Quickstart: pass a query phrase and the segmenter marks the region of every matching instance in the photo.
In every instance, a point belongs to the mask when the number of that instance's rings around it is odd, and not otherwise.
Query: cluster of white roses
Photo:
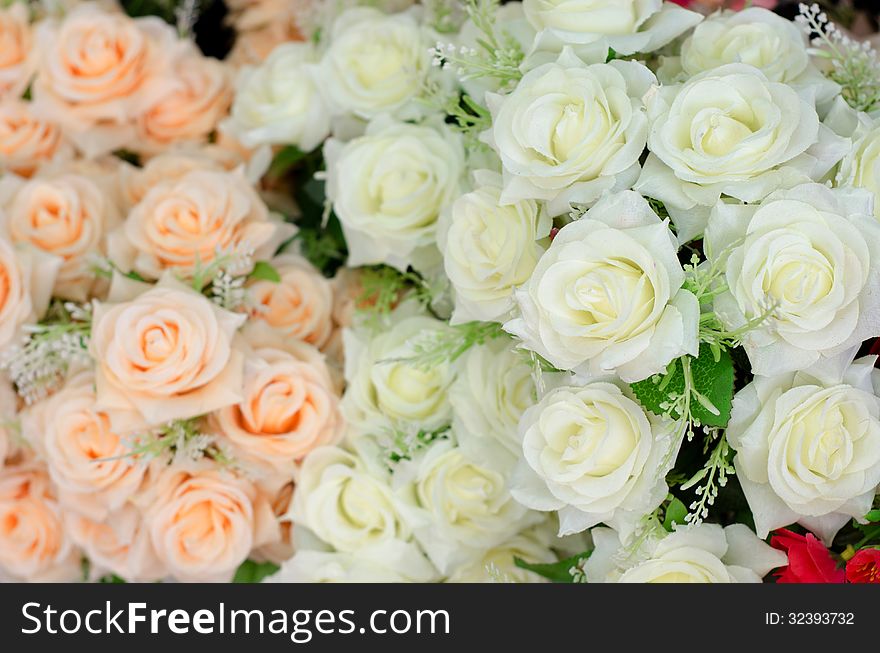
[[[279,46],[264,63],[241,76],[229,126],[246,143],[323,147],[328,205],[344,231],[349,263],[398,281],[371,296],[386,309],[378,323],[357,319],[345,333],[345,442],[305,457],[291,513],[303,543],[278,579],[332,580],[521,577],[512,555],[540,564],[585,547],[571,574],[594,581],[757,581],[787,558],[761,541],[773,530],[797,522],[829,543],[850,519],[865,521],[880,481],[880,408],[873,356],[854,360],[864,342],[880,335],[879,122],[847,104],[848,94],[809,37],[828,20],[811,7],[794,23],[760,7],[703,16],[662,0],[527,0],[505,3],[475,0],[463,4],[432,2],[396,11],[351,6],[331,15],[312,43]],[[752,514],[723,529],[709,509],[734,473]],[[679,451],[695,437],[705,440],[703,468],[681,469]],[[691,487],[699,487],[686,517],[673,514]],[[549,518],[559,527],[556,540],[543,535]]]

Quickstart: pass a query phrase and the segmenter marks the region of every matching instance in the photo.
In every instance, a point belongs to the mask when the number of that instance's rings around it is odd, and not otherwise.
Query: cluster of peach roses
[[[129,18],[116,7],[79,3],[59,15],[34,16],[31,4],[15,3],[0,9],[0,580],[73,580],[114,574],[127,580],[229,580],[245,559],[280,561],[292,555],[288,516],[293,466],[313,447],[338,441],[343,427],[339,409],[340,325],[349,309],[343,293],[289,245],[296,229],[268,208],[255,185],[268,160],[265,152],[250,152],[217,130],[231,103],[231,64],[203,56],[190,41],[156,18]]]

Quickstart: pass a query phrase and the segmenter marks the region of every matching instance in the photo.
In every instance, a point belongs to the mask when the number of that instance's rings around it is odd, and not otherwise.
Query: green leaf
[[[300,150],[296,146],[289,145],[280,150],[275,156],[272,161],[269,172],[273,177],[279,177],[287,173],[292,167],[306,156],[306,153]]]
[[[518,567],[532,572],[557,583],[572,583],[573,579],[570,570],[591,555],[592,550],[552,563],[529,563],[518,557],[514,557],[514,563]]]
[[[700,355],[696,358],[691,358],[690,364],[694,393],[691,398],[691,415],[703,425],[725,427],[729,421],[734,389],[734,372],[732,360],[728,351],[722,349],[718,362],[709,346],[703,344],[700,348]],[[661,415],[666,413],[660,405],[669,400],[670,395],[681,395],[685,388],[684,367],[681,361],[669,366],[667,375],[660,375],[631,384],[632,391],[645,408],[656,414]],[[671,412],[671,417],[678,419],[679,415]],[[713,406],[717,411],[710,410]]]
[[[683,502],[669,494],[671,500],[669,504],[666,508],[663,525],[664,529],[671,532],[675,524],[685,524],[685,518],[688,512],[687,508]]]
[[[252,560],[245,560],[237,570],[233,579],[232,583],[259,583],[266,577],[275,573],[279,568],[279,566],[270,562],[259,563]]]
[[[253,280],[265,280],[277,283],[281,281],[281,277],[278,271],[269,263],[265,261],[258,261],[254,266],[252,272],[248,275],[248,279]]]
[[[100,578],[98,582],[102,584],[124,584],[127,582],[120,577],[114,574],[110,574],[104,576]]]
[[[609,47],[606,60],[606,63],[611,61],[617,58],[617,53],[614,49]]]
[[[869,522],[880,522],[880,509],[875,509],[870,511],[865,515],[865,519]]]

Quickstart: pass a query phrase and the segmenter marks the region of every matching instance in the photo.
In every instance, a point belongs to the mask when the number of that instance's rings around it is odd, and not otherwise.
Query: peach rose
[[[271,507],[277,521],[278,530],[276,539],[254,549],[250,556],[257,561],[269,561],[279,565],[284,561],[292,557],[295,551],[293,540],[293,526],[288,514],[294,490],[293,481],[282,486],[270,501]]]
[[[27,87],[35,67],[35,50],[32,46],[33,37],[26,3],[15,2],[4,8],[0,8],[0,97],[20,98]]]
[[[159,18],[149,17],[133,19],[120,12],[104,10],[91,2],[77,6],[60,21],[47,20],[36,29],[36,46],[41,55],[33,90],[34,104],[45,117],[61,124],[85,155],[92,157],[132,144],[135,132],[132,118],[141,114],[159,99],[173,90],[170,73],[178,57],[185,51],[186,43],[178,39],[174,29]]]
[[[43,316],[49,304],[55,279],[62,262],[57,258],[34,250],[28,246],[17,247],[0,235],[0,351],[16,341],[20,338],[22,324],[33,323]]]
[[[24,177],[30,177],[39,166],[58,157],[65,158],[72,156],[72,151],[62,137],[61,131],[56,124],[41,119],[34,115],[31,104],[17,99],[0,100],[0,171],[9,171]]]
[[[107,302],[95,304],[89,350],[96,363],[97,409],[108,411],[137,410],[148,423],[153,425],[198,416],[241,401],[243,354],[233,344],[233,336],[247,317],[226,311],[167,274],[153,287],[114,275]]]
[[[63,260],[55,282],[53,295],[75,301],[85,301],[89,296],[94,277],[91,267],[92,256],[103,254],[106,231],[115,226],[120,220],[115,204],[109,200],[101,187],[87,176],[73,173],[65,173],[51,177],[40,177],[25,181],[7,179],[6,184],[9,194],[5,202],[6,216],[1,218],[13,242],[25,243]]]
[[[327,279],[303,257],[292,254],[283,254],[270,261],[281,277],[280,283],[267,280],[252,281],[248,286],[254,305],[251,317],[263,321],[287,336],[299,339],[320,348],[326,344],[333,330],[332,314],[333,308],[333,295],[331,282]]]
[[[233,22],[237,36],[228,60],[234,66],[250,65],[258,64],[267,58],[275,47],[285,42],[306,40],[297,25],[297,13],[312,10],[310,1],[270,0],[257,0],[231,3],[230,8],[234,13]]]
[[[129,210],[142,201],[150,190],[164,182],[172,182],[180,179],[193,170],[220,170],[224,169],[218,163],[206,154],[198,150],[187,150],[162,153],[150,158],[141,168],[124,162],[120,169],[120,193],[124,206]]]
[[[119,509],[138,490],[144,477],[145,467],[127,455],[129,449],[119,431],[133,435],[147,431],[149,427],[136,416],[115,417],[112,427],[110,416],[97,409],[93,375],[91,371],[81,371],[69,378],[62,389],[44,401],[37,403],[28,410],[28,416],[23,422],[23,433],[46,460],[50,477],[58,488],[60,501],[63,506],[94,520],[102,520],[112,511]]]
[[[193,53],[177,61],[173,75],[174,90],[169,94],[160,97],[137,120],[138,139],[135,147],[138,151],[151,152],[161,151],[173,145],[188,141],[203,142],[226,114],[231,103],[232,93],[228,69],[226,65],[217,60]]]
[[[0,375],[0,469],[3,468],[5,460],[12,457],[16,448],[14,426],[18,411],[18,401],[17,396],[10,382],[4,376]]]
[[[229,581],[237,568],[248,556],[252,549],[278,539],[278,527],[271,506],[250,482],[213,469],[181,471],[168,470],[157,482],[155,498],[151,500],[146,515],[146,522],[155,551],[174,577],[182,581],[215,582]]]
[[[110,258],[123,270],[133,270],[147,278],[156,279],[167,269],[180,275],[191,277],[198,264],[207,265],[220,253],[250,250],[256,259],[269,257],[290,229],[271,219],[266,206],[242,174],[200,169],[194,169],[177,179],[157,184],[148,191],[140,203],[132,209],[125,223],[109,242]]]
[[[62,523],[62,512],[52,492],[48,476],[44,470],[31,464],[0,469],[0,573],[22,580],[44,582],[74,581],[80,574],[80,557]]]
[[[108,573],[112,573],[129,582],[147,582],[160,580],[167,575],[167,571],[154,550],[151,539],[140,512],[135,506],[129,503],[113,513],[105,521],[95,521],[79,514],[69,513],[65,515],[65,521],[71,538],[83,551],[91,563],[92,577],[99,577]]]
[[[329,381],[326,366],[316,367],[283,351],[271,348],[260,348],[247,358],[244,375],[243,402],[216,411],[208,420],[214,430],[228,442],[234,458],[257,467],[270,484],[279,479],[283,482],[292,478],[298,461],[317,446],[335,443],[341,437],[343,423],[339,407],[339,399]]]

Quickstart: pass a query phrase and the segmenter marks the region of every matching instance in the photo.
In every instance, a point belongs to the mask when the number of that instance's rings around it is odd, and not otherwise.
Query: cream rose
[[[874,198],[873,207],[873,215],[880,221],[880,161],[878,157],[880,153],[880,121],[868,118],[865,114],[860,114],[856,128],[852,136],[853,143],[852,147],[842,161],[835,181],[835,185],[843,188],[852,186],[866,189],[872,193]]]
[[[649,416],[633,397],[612,382],[597,381],[581,386],[560,386],[548,392],[538,403],[523,414],[519,427],[523,455],[512,480],[511,493],[518,502],[537,510],[559,512],[559,536],[580,532],[601,522],[611,524],[626,532],[631,531],[640,518],[659,506],[668,493],[665,477],[675,461],[682,435],[673,431],[674,425]]]
[[[137,410],[150,425],[197,416],[242,401],[243,353],[233,345],[233,336],[246,316],[229,312],[168,276],[144,292],[144,284],[127,283],[117,276],[111,289],[109,301],[95,304],[89,350],[96,363],[97,409],[102,410]],[[130,285],[143,294],[120,301]]]
[[[501,180],[497,174],[479,170],[475,175],[478,188],[458,198],[439,220],[438,243],[443,256],[444,267],[455,292],[455,308],[452,318],[452,323],[474,320],[493,321],[505,317],[514,306],[513,293],[515,287],[527,281],[546,246],[542,240],[548,236],[553,223],[535,200],[523,200],[507,205],[500,204]]]
[[[17,341],[21,335],[21,325],[35,322],[42,317],[48,307],[57,274],[62,262],[59,258],[47,255],[24,245],[17,247],[0,235],[0,351]]]
[[[124,225],[112,236],[109,245],[111,259],[123,270],[134,270],[145,278],[156,279],[167,269],[190,278],[195,273],[197,266],[210,264],[218,256],[250,251],[256,259],[269,257],[291,229],[272,219],[263,201],[240,171],[232,172],[195,169],[177,178],[154,185],[131,211]]]
[[[149,502],[145,517],[145,524],[158,558],[175,578],[182,581],[211,582],[228,582],[239,565],[245,560],[252,549],[277,537],[277,523],[269,505],[249,482],[212,469],[189,472],[169,470],[156,481],[155,497]]]
[[[745,332],[743,343],[755,374],[770,375],[806,368],[821,359],[834,356],[880,332],[880,299],[875,291],[880,279],[880,225],[872,216],[872,198],[868,192],[850,189],[832,190],[820,184],[808,184],[772,194],[759,205],[734,205],[721,202],[713,209],[704,241],[712,260],[726,267],[727,290],[715,298],[715,312],[730,329],[744,328],[748,320],[765,318]]]
[[[346,330],[343,335],[345,346],[345,376],[347,387],[342,402],[350,438],[365,435],[379,435],[395,428],[406,428],[415,424],[420,428],[428,431],[437,429],[449,423],[451,416],[448,389],[455,376],[454,367],[446,361],[424,370],[402,359],[413,355],[415,345],[420,338],[429,338],[446,330],[445,324],[429,317],[407,314],[408,306],[403,306],[394,317],[395,321],[385,332],[373,334],[359,330]]]
[[[69,378],[61,390],[30,408],[28,417],[23,422],[23,433],[46,461],[50,477],[58,489],[60,503],[65,509],[75,511],[97,521],[105,519],[109,513],[122,507],[140,487],[146,468],[135,459],[126,455],[130,449],[119,432],[129,435],[147,431],[148,427],[135,416],[118,417],[111,427],[110,416],[96,409],[94,375],[89,371],[82,371]]]
[[[526,73],[511,93],[505,96],[487,93],[486,100],[493,117],[493,127],[482,136],[497,152],[502,162],[504,185],[500,198],[502,205],[529,199],[547,200],[550,216],[568,212],[570,203],[592,204],[606,190],[629,188],[639,175],[639,160],[646,143],[648,124],[641,98],[656,81],[654,75],[640,63],[616,60],[608,63],[586,64],[566,48],[556,62],[544,64]]]
[[[704,523],[697,526],[683,527],[679,526],[671,533],[658,534],[642,547],[637,557],[621,555],[623,549],[616,533],[608,528],[595,528],[592,532],[595,549],[584,567],[588,582],[651,583],[757,583],[773,569],[787,564],[787,556],[758,539],[752,531],[742,524],[734,524],[723,528],[717,524]],[[628,561],[622,568],[618,562],[619,558]]]
[[[240,72],[236,84],[236,94],[229,118],[222,127],[248,147],[264,144],[291,144],[306,152],[314,149],[330,134],[330,112],[322,95],[315,46],[311,43],[283,43],[275,48],[265,62],[255,68],[247,67]]]
[[[525,15],[533,27],[540,32],[538,39],[559,41],[570,44],[583,44],[601,42],[614,49],[618,53],[628,55],[637,52],[650,52],[668,43],[701,21],[701,15],[671,3],[660,0],[523,0]]]
[[[41,56],[33,91],[35,107],[45,118],[58,122],[87,156],[95,156],[132,144],[135,132],[131,118],[141,114],[160,97],[172,91],[171,74],[177,58],[186,47],[185,41],[178,40],[173,28],[157,17],[131,19],[121,12],[103,10],[95,3],[83,3],[72,10],[61,21],[47,20],[37,28],[36,44]]]
[[[242,393],[243,399],[240,403],[220,409],[211,415],[208,423],[230,446],[233,457],[245,464],[254,465],[265,477],[276,477],[283,481],[292,478],[299,462],[311,449],[333,443],[341,437],[343,424],[339,408],[339,399],[331,386],[326,367],[316,367],[281,350],[264,347],[249,354],[245,364]]]
[[[0,468],[0,574],[20,580],[36,582],[71,582],[80,577],[80,556],[63,525],[62,513],[46,472],[35,465]]]
[[[167,575],[167,570],[157,556],[140,512],[135,506],[129,503],[113,513],[104,521],[95,521],[77,513],[69,513],[65,515],[65,522],[71,538],[82,550],[89,560],[93,578],[109,573],[114,574],[128,582],[152,582],[160,580]]]
[[[271,263],[281,277],[280,281],[256,280],[249,283],[248,288],[253,305],[251,318],[265,323],[285,336],[295,338],[320,348],[326,345],[333,330],[333,295],[332,284],[306,258],[293,254],[283,254],[274,258]]]
[[[763,72],[750,65],[735,63],[721,66],[694,76],[684,84],[662,86],[646,100],[652,125],[648,140],[649,156],[634,188],[641,193],[663,201],[678,229],[679,239],[684,242],[702,234],[709,210],[723,194],[747,202],[759,201],[775,190],[819,179],[845,154],[849,144],[820,123],[814,105],[812,91],[804,90],[800,93],[786,84],[769,81]]]
[[[528,510],[514,501],[508,488],[507,468],[495,462],[478,462],[466,456],[452,440],[439,439],[418,453],[412,460],[399,463],[394,477],[395,489],[403,501],[403,514],[429,558],[442,574],[448,574],[461,565],[477,560],[489,549],[499,545],[517,533],[540,520],[540,514]]]
[[[421,91],[421,84],[430,68],[429,37],[419,25],[413,12],[388,15],[373,7],[356,7],[345,10],[334,22],[329,40],[330,44],[321,61],[321,77],[332,106],[336,113],[352,113],[369,119],[381,113],[400,112],[404,118],[415,110],[410,103]]]
[[[99,184],[85,174],[63,173],[56,176],[35,178],[28,181],[8,180],[9,195],[5,202],[5,216],[0,216],[0,222],[14,243],[26,243],[63,261],[55,280],[54,295],[75,301],[85,301],[90,295],[94,277],[91,267],[92,256],[101,255],[105,248],[105,234],[120,222],[118,209]]]
[[[284,563],[276,574],[269,578],[267,582],[296,583],[402,583],[414,582],[425,583],[439,580],[437,570],[417,547],[398,541],[390,541],[380,546],[362,550],[355,554],[314,550],[300,550],[289,560]]]
[[[548,545],[547,538],[537,529],[530,529],[487,551],[479,560],[460,566],[449,575],[447,582],[462,583],[514,582],[519,583],[539,583],[548,582],[547,579],[533,572],[517,566],[514,561],[517,558],[536,563],[556,563],[558,558]]]
[[[424,250],[435,245],[438,216],[461,193],[464,168],[464,153],[459,137],[441,123],[433,126],[394,122],[384,117],[369,123],[365,135],[344,144],[334,139],[328,141],[324,150],[328,168],[327,193],[342,224],[349,250],[348,266],[383,263],[405,270],[409,264],[423,265],[426,257]]]
[[[173,72],[168,74],[174,86],[169,93],[157,96],[137,118],[137,137],[132,147],[139,152],[158,152],[185,142],[204,143],[226,115],[232,100],[232,88],[228,69],[221,61],[194,52],[181,57],[175,64]]]
[[[677,244],[666,223],[660,220],[642,197],[630,190],[604,197],[580,219],[563,227],[538,263],[531,278],[515,295],[521,315],[505,324],[504,329],[521,338],[525,347],[538,353],[558,368],[596,375],[615,373],[628,382],[641,380],[661,371],[670,361],[687,353],[697,355],[698,302],[692,293],[682,288],[684,273],[676,255]]]
[[[58,126],[54,123],[40,119],[33,113],[31,104],[15,99],[0,100],[0,170],[8,171],[23,176],[31,176],[41,165],[58,158],[65,158],[72,154]]]
[[[758,376],[735,396],[727,437],[737,454],[734,460],[739,479],[754,516],[757,534],[763,538],[772,530],[797,521],[830,543],[838,529],[852,518],[862,519],[871,507],[880,478],[880,400],[875,393],[875,385],[880,386],[880,373],[873,369],[875,357],[866,357],[846,367],[843,372],[815,367],[808,371],[769,377]]]
[[[37,51],[33,46],[33,36],[29,18],[29,9],[26,3],[14,2],[0,9],[0,98],[20,98],[29,84],[35,68]]]

